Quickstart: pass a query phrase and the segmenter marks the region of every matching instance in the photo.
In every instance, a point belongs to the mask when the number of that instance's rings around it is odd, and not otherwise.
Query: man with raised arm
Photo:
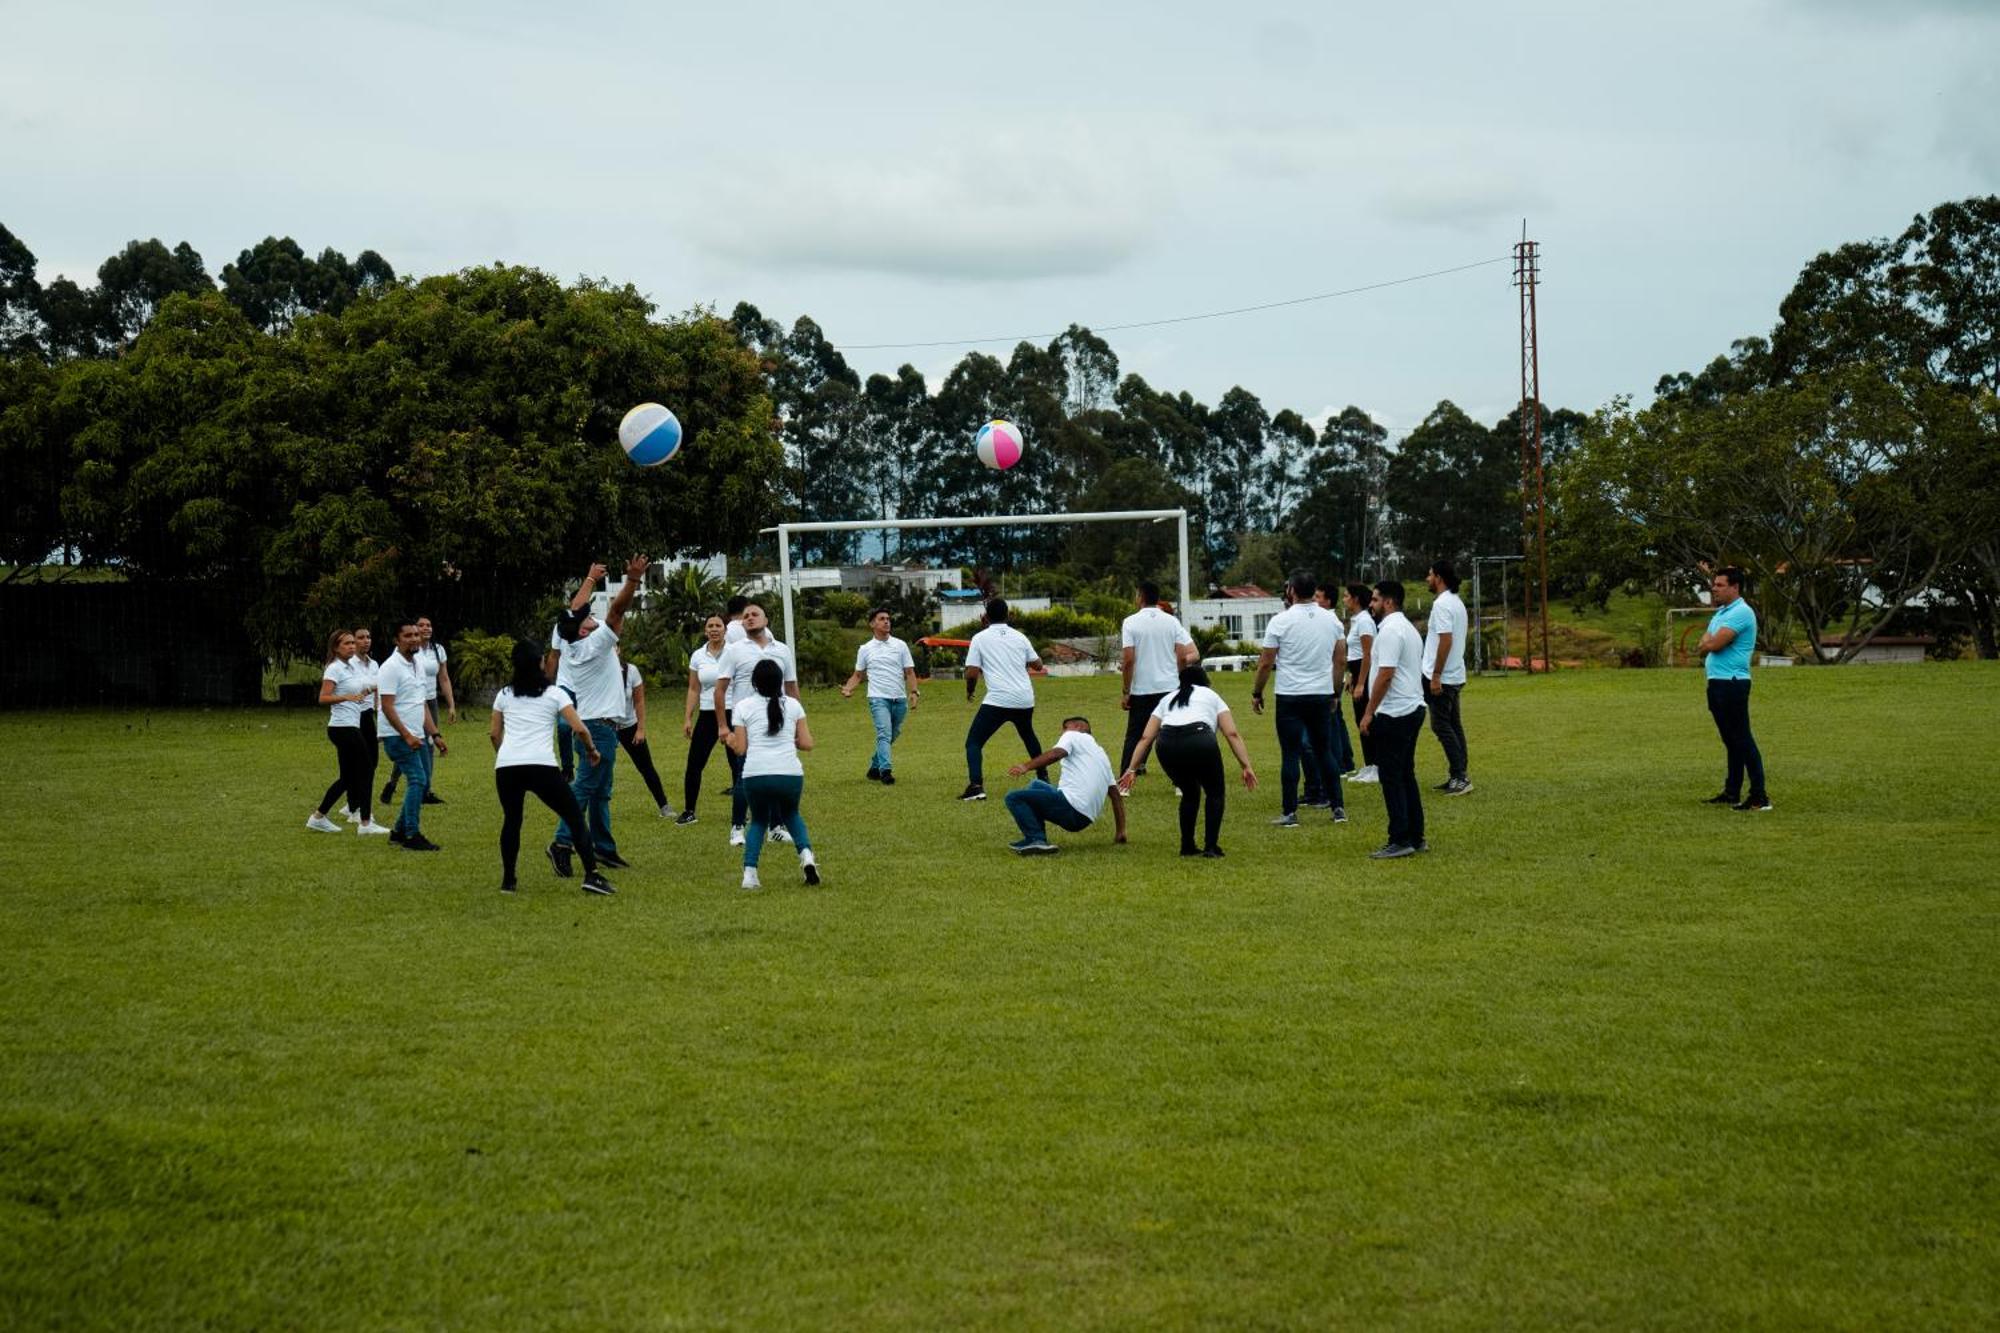
[[[589,836],[600,864],[620,869],[630,865],[617,852],[610,815],[619,726],[624,706],[623,677],[616,644],[626,616],[651,559],[637,554],[629,559],[621,587],[611,601],[601,624],[590,612],[592,595],[606,573],[604,565],[594,563],[582,587],[556,625],[567,686],[576,699],[576,710],[602,759],[599,764],[577,765],[571,790],[588,826],[585,830],[571,830],[566,821],[558,823],[555,838],[547,852],[558,876],[569,877],[575,837]]]

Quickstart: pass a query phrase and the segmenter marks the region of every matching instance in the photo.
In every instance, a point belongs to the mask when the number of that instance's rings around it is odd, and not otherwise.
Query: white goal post
[[[1132,511],[903,519],[881,519],[788,523],[761,530],[776,535],[779,559],[779,579],[783,601],[784,642],[794,645],[793,584],[791,565],[791,546],[794,535],[821,532],[1085,523],[1178,521],[1180,603],[1177,608],[1185,618],[1190,598],[1188,520],[1186,509]]]

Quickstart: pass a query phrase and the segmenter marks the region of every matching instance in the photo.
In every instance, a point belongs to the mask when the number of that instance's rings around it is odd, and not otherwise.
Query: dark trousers
[[[1203,722],[1190,725],[1161,728],[1155,746],[1164,773],[1180,791],[1179,814],[1182,852],[1195,851],[1194,831],[1197,816],[1206,797],[1205,848],[1217,847],[1224,812],[1226,784],[1216,733]]]
[[[713,710],[703,709],[694,722],[684,769],[684,798],[683,811],[694,812],[699,799],[705,767],[718,743],[717,726]]]
[[[1159,702],[1168,695],[1163,694],[1135,694],[1130,697],[1122,752],[1117,771],[1121,774],[1131,766],[1131,758],[1138,743]]]
[[[1298,790],[1303,756],[1309,755],[1319,771],[1325,796],[1335,808],[1344,805],[1339,769],[1335,767],[1332,743],[1332,695],[1280,696],[1276,698],[1275,726],[1281,749],[1282,808],[1285,814],[1294,814],[1298,807]]]
[[[575,751],[573,733],[566,722],[559,718],[555,725],[561,776],[566,783],[573,781],[574,775]]]
[[[1353,752],[1338,703],[1339,694],[1330,699],[1330,730],[1337,773],[1345,773],[1355,768]],[[1324,781],[1310,751],[1300,755],[1303,779],[1302,805],[1315,806],[1327,800],[1324,788]]]
[[[1747,770],[1750,798],[1766,799],[1765,774],[1760,752],[1752,733],[1749,715],[1750,680],[1717,680],[1707,681],[1707,703],[1727,752],[1727,769],[1724,794],[1741,800],[1743,779]]]
[[[376,728],[376,712],[373,708],[362,711],[359,731],[366,745],[365,767],[362,780],[364,788],[372,793],[374,777],[378,768],[380,757],[380,742]],[[357,810],[365,808],[357,805]]]
[[[1363,764],[1367,766],[1377,765],[1377,748],[1375,739],[1372,735],[1360,732],[1360,721],[1366,710],[1366,698],[1352,698],[1351,702],[1361,753]]]
[[[1028,758],[1037,757],[1042,751],[1033,723],[1033,709],[1006,709],[983,703],[977,710],[968,730],[965,747],[969,780],[973,785],[983,785],[983,749],[988,740],[1006,724],[1012,723],[1026,747]]]
[[[619,743],[646,784],[654,803],[658,807],[668,806],[667,797],[651,756],[649,742],[634,741],[638,729],[636,725],[621,729],[617,733]]]
[[[360,727],[328,727],[327,734],[336,751],[338,777],[326,791],[318,808],[322,816],[332,811],[335,802],[345,793],[348,802],[366,821],[370,819],[372,794],[369,789],[373,767],[370,747],[363,738]]]
[[[1415,753],[1426,710],[1421,706],[1401,718],[1377,714],[1371,725],[1376,745],[1376,761],[1388,819],[1388,843],[1417,846],[1424,840],[1425,824],[1421,793],[1415,770]]]
[[[500,844],[504,878],[510,881],[515,878],[524,814],[525,796],[533,794],[570,828],[584,828],[585,816],[557,766],[529,764],[495,768],[495,784],[503,814]],[[575,850],[589,874],[598,867],[590,838],[576,841]]]
[[[1463,685],[1440,684],[1438,693],[1432,695],[1426,682],[1426,699],[1431,715],[1432,728],[1445,754],[1451,779],[1463,779],[1468,776],[1467,747],[1460,712],[1460,694]]]

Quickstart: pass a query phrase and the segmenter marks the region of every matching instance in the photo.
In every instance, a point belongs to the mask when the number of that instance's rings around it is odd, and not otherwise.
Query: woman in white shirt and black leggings
[[[363,706],[373,697],[369,674],[357,662],[355,634],[343,628],[330,635],[318,702],[331,708],[326,734],[336,753],[338,775],[307,822],[309,830],[340,833],[340,827],[330,817],[335,801],[346,795],[346,809],[364,835],[389,831],[372,823],[369,785],[372,775],[372,753],[361,729]]]
[[[778,660],[768,657],[757,661],[751,673],[752,693],[737,704],[731,714],[730,750],[743,757],[742,777],[748,817],[744,854],[743,889],[761,888],[758,864],[768,828],[783,825],[796,846],[806,885],[817,885],[821,881],[807,828],[799,812],[804,776],[799,754],[814,747],[802,704],[784,692],[784,669]]]
[[[1247,749],[1225,701],[1209,685],[1209,678],[1201,666],[1195,663],[1180,670],[1178,691],[1159,701],[1119,781],[1121,790],[1129,793],[1147,754],[1157,745],[1161,767],[1180,792],[1181,856],[1222,857],[1219,838],[1225,803],[1225,783],[1216,733],[1227,739],[1240,765],[1240,777],[1247,790],[1254,791],[1258,783]],[[1198,849],[1194,840],[1195,821],[1206,796],[1204,845]]]
[[[557,721],[565,723],[592,766],[604,761],[575,709],[573,696],[563,687],[548,683],[540,653],[532,644],[517,642],[512,651],[512,683],[498,693],[493,705],[489,735],[496,752],[495,785],[503,811],[500,848],[503,865],[502,893],[516,892],[516,871],[526,795],[533,794],[573,830],[585,827],[584,816],[569,786],[563,782],[552,739]],[[583,892],[605,896],[616,891],[598,870],[593,840],[585,836],[577,840],[574,851],[584,864]],[[559,876],[569,872],[558,866]]]
[[[720,613],[709,615],[704,625],[704,642],[690,653],[687,691],[684,708],[683,734],[690,742],[685,763],[683,785],[684,803],[676,825],[690,825],[697,822],[696,808],[700,795],[704,770],[719,740],[714,712],[708,705],[714,694],[729,623]]]

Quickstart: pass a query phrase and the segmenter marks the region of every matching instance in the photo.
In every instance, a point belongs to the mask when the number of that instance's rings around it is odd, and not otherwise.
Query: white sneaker
[[[1380,783],[1379,774],[1376,766],[1368,765],[1357,771],[1350,780],[1355,783],[1363,784]]]
[[[359,814],[352,806],[345,808],[343,813],[346,821],[351,824],[357,824],[361,821]]]
[[[761,882],[758,869],[753,867],[746,867],[743,871],[741,888],[747,891],[761,889]]]
[[[381,835],[386,836],[391,832],[391,827],[370,821],[358,824],[354,832],[361,836]]]
[[[676,813],[673,809],[670,804],[663,804],[659,806],[658,813],[658,818],[670,820],[676,818]]]
[[[731,829],[729,840],[729,845],[733,847],[742,847],[745,843],[745,827],[741,825],[734,825]]]
[[[306,827],[311,830],[332,833],[338,833],[342,831],[339,826],[316,811],[306,822]]]
[[[812,849],[808,848],[801,851],[799,855],[804,881],[809,886],[817,886],[822,882],[818,871],[816,857]]]
[[[790,843],[792,840],[787,829],[782,825],[770,828],[767,835],[769,840],[776,843]]]

